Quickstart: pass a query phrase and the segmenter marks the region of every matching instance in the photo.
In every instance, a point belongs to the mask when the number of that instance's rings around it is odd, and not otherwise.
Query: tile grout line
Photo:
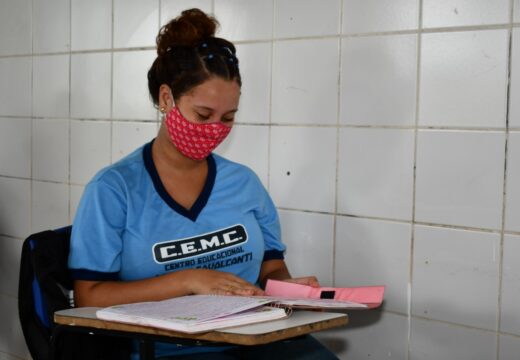
[[[72,0],[69,0],[69,85],[69,91],[68,102],[69,100],[68,119],[67,123],[68,125],[68,183],[68,219],[69,225],[72,221],[71,217],[72,209],[71,193],[72,193],[70,184],[71,182],[71,168],[72,164],[71,157],[71,148],[72,144],[71,140],[72,126],[72,105],[71,101],[72,95]]]
[[[30,161],[29,184],[29,222],[28,226],[29,230],[29,234],[27,236],[32,233],[33,213],[33,196],[34,198],[33,189],[33,178],[34,174],[33,170],[34,164],[33,152],[34,132],[34,89],[34,34],[34,0],[31,0],[31,64],[31,79],[30,83],[31,89],[31,101],[30,110],[31,118],[30,125],[31,123],[30,146]]]
[[[267,140],[268,141],[267,148],[267,190],[269,193],[271,186],[271,163],[272,141],[272,113],[273,91],[274,52],[274,40],[273,42],[275,27],[275,0],[272,0],[272,16],[271,35],[271,39],[269,43],[270,47],[270,74],[269,93],[268,116],[268,122],[267,129],[268,127]]]

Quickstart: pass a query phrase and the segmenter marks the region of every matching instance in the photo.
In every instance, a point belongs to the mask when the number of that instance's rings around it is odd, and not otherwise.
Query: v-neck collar
[[[206,205],[213,188],[216,176],[216,167],[214,158],[211,153],[207,158],[208,168],[208,172],[205,184],[199,196],[193,205],[189,210],[185,208],[175,201],[167,192],[160,178],[154,163],[152,155],[152,147],[154,140],[144,146],[143,152],[143,156],[145,167],[151,178],[154,186],[157,192],[170,208],[179,214],[195,222],[198,216],[205,206]]]

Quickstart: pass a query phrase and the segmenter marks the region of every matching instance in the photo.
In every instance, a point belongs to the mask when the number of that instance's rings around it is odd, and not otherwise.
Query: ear
[[[166,113],[170,112],[174,105],[174,100],[172,94],[172,92],[169,86],[165,84],[162,84],[159,89],[159,108],[161,112]]]

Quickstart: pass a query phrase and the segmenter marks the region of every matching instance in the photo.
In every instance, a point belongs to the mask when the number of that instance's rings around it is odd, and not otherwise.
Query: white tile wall
[[[0,201],[0,234],[14,237],[25,238],[30,234],[31,223],[30,218],[30,209],[31,205],[30,196],[31,191],[30,184],[30,180],[0,177],[0,194],[2,194],[2,201]]]
[[[69,185],[60,183],[56,183],[32,181],[32,226],[31,233],[62,227],[69,225]]]
[[[270,117],[271,63],[271,44],[267,43],[254,43],[250,44],[241,44],[237,46],[237,55],[239,59],[239,63],[242,82],[239,110],[236,115],[236,121],[242,123],[269,123]]]
[[[391,313],[375,311],[354,311],[349,313],[349,323],[346,327],[335,330],[314,333],[313,336],[332,350],[343,360],[348,360],[353,359],[360,360],[383,359],[407,359],[407,346],[408,322],[407,317]]]
[[[231,160],[245,165],[251,168],[258,176],[266,188],[268,185],[268,162],[269,154],[268,150],[269,142],[269,129],[264,126],[260,126],[234,125],[233,129],[224,142],[216,149],[216,153],[221,155]]]
[[[108,0],[71,0],[71,49],[74,51],[96,49],[106,49],[112,47],[112,1]]]
[[[520,129],[520,29],[516,28],[512,32],[512,55],[510,81],[509,120],[509,127]],[[518,7],[520,7],[519,3]]]
[[[505,134],[501,132],[425,131],[418,131],[417,144],[416,196],[415,213],[417,221],[484,228],[500,229],[501,222],[504,174],[504,158]]]
[[[32,95],[33,107],[33,115],[39,117],[59,117],[64,118],[69,116],[69,55],[52,55],[50,56],[37,56],[33,58],[33,91]]]
[[[159,0],[114,0],[114,48],[131,47],[155,46],[155,41],[159,28]]]
[[[273,66],[272,103],[272,123],[311,124],[335,124],[337,120],[338,69],[339,59],[339,42],[335,39],[318,39],[302,41],[282,41],[274,43]]]
[[[436,27],[465,26],[504,23],[509,23],[509,0],[496,0],[492,1],[484,0],[423,0],[423,27],[427,28]]]
[[[158,131],[156,122],[117,122],[113,124],[112,133],[112,162],[114,162],[129,154],[155,137]]]
[[[456,326],[419,319],[412,318],[411,331],[410,359],[419,360],[455,359],[460,360],[480,360],[495,359],[496,353],[496,335],[491,332],[487,332],[470,328]]]
[[[505,229],[512,231],[520,231],[520,132],[512,132],[509,134],[508,147],[507,172],[506,187],[506,198],[505,221]]]
[[[203,11],[207,13],[212,13],[212,0],[160,0],[161,8],[161,27],[167,23],[172,19],[180,15],[183,10],[194,8],[198,8]]]
[[[516,23],[520,22],[520,0],[515,0],[513,1],[514,7],[514,16],[513,21]]]
[[[30,54],[32,50],[32,31],[31,14],[32,0],[11,0],[1,2],[2,10],[0,13],[0,55]]]
[[[76,54],[71,56],[71,116],[74,118],[110,118],[111,86],[111,53],[93,53],[91,54]]]
[[[518,255],[520,252],[520,236],[508,235],[504,236],[503,258],[502,281],[501,312],[500,330],[509,333],[520,335],[520,284],[518,280],[520,279],[520,265],[518,261]]]
[[[16,297],[18,293],[18,283],[20,264],[20,257],[22,246],[22,240],[9,237],[0,236],[0,293],[5,294],[9,296]]]
[[[7,296],[0,294],[0,316],[3,320],[0,324],[0,349],[19,358],[25,359],[29,359],[29,354],[25,344],[19,321],[17,316],[18,312],[18,306],[16,297]]]
[[[316,276],[321,286],[333,286],[333,278],[332,274],[333,268],[333,233],[334,217],[331,215],[317,214],[295,211],[289,211],[283,210],[279,212],[282,231],[282,240],[287,247],[285,255],[285,260],[290,272],[293,277],[310,276]]]
[[[17,57],[13,58],[0,58],[0,84],[0,115],[21,116],[31,116],[31,100],[32,92],[31,87],[32,61],[30,57]]]
[[[373,285],[386,285],[384,309],[403,313],[407,313],[408,303],[408,291],[410,264],[410,250],[411,228],[410,224],[338,216],[336,221],[335,270],[335,286],[342,287]]]
[[[504,335],[499,336],[499,355],[498,360],[517,360],[520,352],[520,338]]]
[[[271,137],[269,190],[276,204],[281,207],[329,212],[334,211],[336,152],[336,129],[332,128],[312,127],[289,127],[281,126],[271,128]],[[321,171],[314,171],[318,166]]]
[[[70,141],[71,145],[70,154],[70,162],[71,166],[70,171],[70,181],[75,184],[86,184],[97,172],[110,163],[110,159],[111,149],[110,145],[111,131],[109,122],[99,121],[71,121],[71,130]]]
[[[33,0],[32,16],[33,24],[33,49],[34,53],[62,52],[70,50],[70,0]],[[48,19],[54,19],[51,21]]]
[[[343,33],[358,33],[390,31],[417,29],[419,16],[418,14],[419,0],[343,0],[343,14],[342,29]]]
[[[410,130],[353,128],[342,128],[340,132],[340,137],[338,169],[338,193],[337,197],[339,213],[361,216],[372,216],[408,220],[412,218],[414,131]]]
[[[16,177],[30,178],[31,162],[31,120],[19,118],[0,118],[0,143],[5,150],[0,151],[0,175]],[[16,154],[16,159],[13,159],[13,154]]]
[[[369,124],[378,125],[411,125],[415,124],[417,56],[417,35],[402,35],[390,36],[361,37],[353,37],[344,39],[342,45],[340,122],[346,124],[365,125]]]
[[[507,70],[507,52],[508,47],[506,30],[486,30],[482,31],[454,32],[424,34],[422,37],[420,101],[419,108],[419,124],[433,126],[505,127]]]
[[[60,182],[67,182],[69,178],[69,121],[61,119],[33,119],[32,136],[32,176],[34,179]]]
[[[273,19],[273,0],[262,1],[252,0],[214,0],[214,13],[221,26],[220,31],[217,32],[217,36],[233,41],[269,39],[272,37]]]
[[[157,118],[157,113],[150,98],[147,83],[147,73],[153,62],[156,57],[155,51],[138,51],[134,52],[122,52],[113,54],[114,71],[113,76],[113,100],[112,109],[114,118],[149,120],[153,120]]]
[[[82,195],[84,191],[84,186],[80,185],[70,185],[70,199],[69,218],[69,222],[71,225],[73,221],[75,216],[76,212],[78,206]]]
[[[275,6],[274,36],[277,38],[294,37],[335,35],[339,33],[340,15],[340,0],[334,0],[323,1],[319,0],[276,0]]]
[[[500,235],[496,233],[475,232],[469,231],[422,226],[416,226],[414,234],[412,298],[412,314],[419,316],[492,330],[496,330],[499,277],[500,245]]]

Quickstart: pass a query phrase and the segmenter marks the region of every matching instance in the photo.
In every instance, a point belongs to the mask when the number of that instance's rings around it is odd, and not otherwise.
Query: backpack
[[[21,326],[26,343],[31,355],[34,360],[50,360],[51,353],[57,354],[54,359],[73,360],[126,360],[130,358],[131,342],[127,339],[92,333],[83,333],[72,331],[55,331],[57,326],[53,321],[54,312],[60,310],[73,307],[73,299],[72,295],[73,283],[68,268],[68,258],[71,232],[72,226],[61,229],[45,231],[31,235],[24,242],[22,248],[18,294],[18,307]]]

